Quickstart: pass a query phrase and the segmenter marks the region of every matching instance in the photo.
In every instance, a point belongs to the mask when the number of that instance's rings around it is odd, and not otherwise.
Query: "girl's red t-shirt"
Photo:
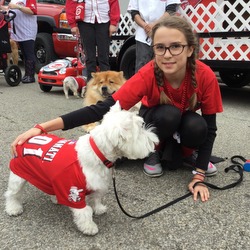
[[[128,80],[126,82],[117,92],[112,95],[115,101],[119,100],[120,104],[122,108],[128,110],[138,102],[141,101],[143,105],[150,108],[159,104],[160,96],[160,92],[163,90],[169,97],[168,91],[170,91],[172,96],[175,101],[175,105],[179,108],[181,108],[181,101],[184,89],[184,84],[182,84],[180,88],[174,89],[169,85],[167,89],[166,85],[167,83],[165,80],[164,86],[160,87],[157,85],[154,73],[154,61],[152,60],[138,71],[139,72]],[[216,77],[214,73],[211,68],[198,60],[196,62],[196,74],[197,88],[194,88],[191,84],[191,77],[187,78],[187,86],[185,102],[185,110],[189,105],[189,101],[192,95],[196,92],[197,93],[198,103],[197,110],[201,109],[202,114],[206,114],[206,115],[218,113],[223,111],[222,101],[221,96],[219,85]],[[186,73],[190,75],[190,71]]]

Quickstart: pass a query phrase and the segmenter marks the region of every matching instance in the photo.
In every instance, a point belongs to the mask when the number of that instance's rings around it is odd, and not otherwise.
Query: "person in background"
[[[135,71],[136,73],[139,69],[153,58],[153,50],[151,46],[152,41],[150,37],[151,37],[152,28],[162,17],[166,17],[170,15],[174,15],[182,1],[178,0],[130,0],[128,7],[128,11],[137,25],[135,34],[136,46],[136,58]]]
[[[25,74],[22,79],[22,83],[31,83],[35,82],[35,60],[36,62],[35,53],[35,41],[37,33],[37,7],[36,0],[11,0],[7,6],[2,6],[7,12],[9,8],[16,13],[15,19],[11,23],[11,33],[10,38],[17,42],[21,51],[23,57],[25,72]]]
[[[128,110],[140,101],[142,105],[138,114],[144,118],[146,126],[154,126],[161,143],[157,146],[156,151],[146,158],[143,169],[146,175],[152,177],[161,176],[164,169],[182,166],[181,158],[186,156],[191,155],[193,150],[198,149],[198,153],[192,178],[188,185],[189,190],[193,193],[194,201],[200,195],[202,201],[207,201],[209,197],[209,189],[201,183],[194,186],[196,182],[203,182],[207,172],[217,172],[216,167],[212,165],[212,169],[207,166],[211,165],[209,161],[217,131],[216,120],[216,114],[223,111],[222,102],[219,85],[216,76],[209,66],[197,60],[198,42],[190,24],[181,17],[171,16],[161,20],[152,28],[152,46],[155,58],[142,67],[137,73],[125,82],[121,88],[105,100],[94,105],[88,106],[46,122],[40,124],[18,136],[11,145],[13,153],[16,157],[16,146],[21,144],[32,136],[61,129],[65,130],[100,120],[118,100],[122,108]],[[202,114],[197,113],[198,109]]]
[[[86,57],[87,81],[91,80],[91,73],[97,71],[97,59],[98,61],[98,66],[100,71],[106,71],[110,69],[109,59],[109,55],[110,39],[112,34],[116,33],[118,25],[120,18],[120,9],[118,0],[85,0],[85,12],[83,21],[76,21],[75,16],[77,4],[77,1],[71,0],[66,0],[66,13],[68,22],[71,28],[72,35],[78,35],[80,31],[80,35],[83,42],[83,46]]]

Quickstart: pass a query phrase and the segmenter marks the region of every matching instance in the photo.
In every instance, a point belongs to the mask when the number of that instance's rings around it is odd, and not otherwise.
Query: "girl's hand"
[[[51,132],[59,129],[63,129],[64,128],[64,124],[62,119],[63,118],[59,117],[58,118],[51,120],[41,124],[37,124],[32,128],[22,134],[17,137],[11,145],[11,152],[14,157],[18,156],[17,155],[16,147],[17,145],[21,145],[27,140],[34,136],[41,135],[39,134]]]
[[[17,157],[17,153],[16,148],[17,145],[22,145],[25,141],[34,136],[40,135],[43,132],[40,129],[36,128],[31,128],[31,129],[18,136],[13,142],[11,145],[11,153],[13,157]]]
[[[208,188],[204,184],[200,183],[198,184],[194,187],[193,187],[195,183],[200,182],[199,180],[195,179],[194,179],[189,183],[188,187],[189,191],[193,194],[193,197],[194,201],[197,201],[198,197],[198,193],[199,194],[202,201],[203,202],[207,201],[208,200],[210,196]]]

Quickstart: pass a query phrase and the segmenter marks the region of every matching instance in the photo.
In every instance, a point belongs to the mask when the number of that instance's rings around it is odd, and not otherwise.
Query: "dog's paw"
[[[106,213],[107,209],[108,208],[104,205],[102,204],[100,204],[94,208],[94,212],[96,215],[100,215]]]
[[[14,204],[9,205],[11,204],[6,204],[6,206],[5,210],[9,216],[17,216],[23,213],[23,206],[21,204],[17,204],[13,205]]]
[[[92,221],[93,222],[89,222],[85,224],[83,229],[82,230],[80,228],[80,232],[81,231],[85,234],[88,235],[93,235],[97,234],[99,230],[98,229],[97,225]]]

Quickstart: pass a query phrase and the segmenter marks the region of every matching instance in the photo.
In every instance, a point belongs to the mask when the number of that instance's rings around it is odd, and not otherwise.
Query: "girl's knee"
[[[160,105],[155,111],[152,118],[156,127],[157,127],[158,133],[160,138],[164,139],[172,135],[178,128],[180,124],[181,120],[181,115],[182,115],[179,109],[171,105]]]
[[[198,114],[193,112],[188,112],[183,115],[183,116],[179,132],[181,137],[182,144],[188,147],[195,148],[202,144],[205,140],[207,136],[207,130],[208,132],[207,124],[204,118]]]

